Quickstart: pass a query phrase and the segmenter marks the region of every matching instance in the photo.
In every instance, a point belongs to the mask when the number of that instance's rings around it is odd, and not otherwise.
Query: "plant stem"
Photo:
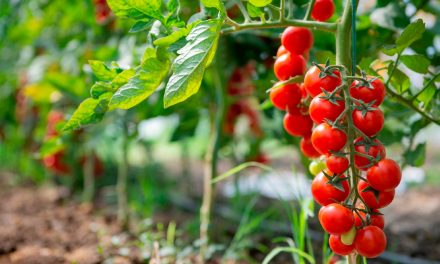
[[[128,216],[127,195],[127,191],[128,165],[128,129],[125,118],[127,117],[124,115],[123,125],[123,129],[121,154],[121,159],[118,168],[118,174],[116,190],[117,189],[118,206],[117,217],[119,222],[125,230],[128,226]]]
[[[219,61],[217,58],[212,68],[214,81],[216,102],[214,108],[214,117],[212,119],[210,136],[207,151],[205,157],[204,175],[203,184],[203,198],[200,214],[200,239],[201,243],[200,252],[200,259],[204,264],[209,243],[209,227],[214,193],[212,181],[217,174],[217,164],[220,141],[224,112],[224,90],[220,76]]]
[[[314,3],[315,5],[315,0],[310,0],[308,6],[307,11],[306,9],[306,13],[304,17],[304,20],[310,20],[312,11],[313,9]]]
[[[95,159],[92,151],[86,151],[85,155],[85,159],[83,168],[84,186],[83,197],[83,202],[88,203],[89,203],[93,200],[95,187],[94,173]]]
[[[337,27],[336,23],[319,22],[315,21],[309,21],[294,19],[287,19],[287,18],[280,21],[268,21],[264,23],[260,22],[254,22],[248,23],[238,24],[238,26],[234,26],[222,29],[222,34],[226,34],[233,33],[245,30],[251,30],[269,28],[284,28],[290,26],[298,26],[331,32],[335,32]]]

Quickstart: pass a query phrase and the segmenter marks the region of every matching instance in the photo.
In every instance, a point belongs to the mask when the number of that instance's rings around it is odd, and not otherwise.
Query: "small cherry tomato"
[[[335,10],[335,6],[333,0],[316,0],[312,10],[311,16],[314,20],[319,21],[326,21],[333,16]]]
[[[324,206],[328,205],[335,202],[339,202],[343,201],[348,197],[350,188],[349,187],[348,180],[346,179],[343,180],[340,183],[344,191],[342,191],[337,188],[329,183],[329,179],[325,176],[323,172],[321,172],[312,180],[311,191],[313,196],[316,202]],[[338,177],[342,179],[346,176],[342,175],[340,176],[332,176],[334,177]],[[331,175],[330,171],[326,171],[327,174]]]
[[[356,251],[361,255],[368,258],[373,258],[377,257],[384,252],[386,248],[387,242],[386,236],[382,229],[376,226],[367,226],[358,230],[354,243]]]
[[[312,130],[313,124],[313,122],[308,114],[302,114],[301,111],[297,111],[291,112],[290,111],[285,114],[283,122],[285,130],[291,135],[294,136],[305,137],[310,136]]]
[[[358,191],[361,197],[369,208],[377,209],[385,207],[391,203],[394,198],[395,192],[395,190],[387,191],[368,190],[368,191],[364,189],[371,187],[369,188],[372,189],[372,187],[366,182],[362,180],[358,182]],[[377,194],[377,198],[376,196],[374,192],[378,193]]]
[[[322,78],[319,76],[321,72],[320,68],[316,66],[312,66],[305,75],[304,80],[304,85],[307,92],[311,97],[314,97],[321,93],[323,89],[329,92],[333,91],[337,87],[341,85],[341,79],[339,71],[336,70],[332,72],[336,77],[329,75]],[[325,67],[325,65],[320,65],[321,67]]]
[[[334,203],[322,207],[319,212],[318,217],[320,222],[322,226],[325,231],[331,234],[340,235],[349,231],[353,227],[354,223],[354,218],[351,210],[344,206],[340,204]]]
[[[354,98],[362,101],[366,103],[370,103],[374,101],[373,106],[379,106],[383,102],[386,93],[384,84],[380,79],[376,79],[371,82],[371,88],[366,86],[362,85],[361,81],[355,80],[352,84],[350,88],[350,95]],[[370,80],[375,77],[369,76],[368,75],[367,80]]]
[[[306,69],[306,62],[302,55],[300,55],[289,53],[287,53],[282,55],[275,60],[274,66],[274,70],[275,74],[278,79],[283,81],[295,76],[299,75],[303,75]]]
[[[370,111],[366,111],[365,116],[362,110],[355,109],[352,113],[353,120],[353,124],[361,131],[367,136],[371,137],[376,135],[380,132],[383,127],[384,123],[384,116],[383,112],[379,109],[375,109]]]
[[[313,45],[313,35],[310,29],[301,27],[296,27],[290,26],[285,29],[281,37],[281,41],[286,50],[292,53],[297,54],[303,54],[309,50],[310,50]]]
[[[340,235],[330,235],[329,240],[329,245],[332,251],[336,254],[344,256],[348,255],[352,253],[355,247],[354,244],[350,245],[346,245],[342,243]]]
[[[374,165],[378,161],[374,161],[374,160],[379,160],[386,158],[386,151],[384,146],[379,140],[375,139],[370,143],[366,142],[362,137],[358,137],[354,142],[355,151],[364,154],[371,156],[373,159],[375,159],[371,161],[367,158],[360,155],[355,154],[354,159],[355,165],[358,169],[362,170],[366,170],[370,167]]]
[[[398,186],[401,180],[401,171],[399,166],[394,160],[388,159],[383,159],[375,165],[368,169],[366,177],[370,185],[375,189],[381,191],[387,191],[392,190]]]
[[[326,168],[326,166],[324,162],[315,160],[309,164],[309,170],[311,174],[315,176],[319,174],[320,172]]]
[[[343,112],[345,108],[345,104],[343,100],[336,100],[334,103],[324,98],[326,94],[322,93],[317,96],[313,98],[310,104],[309,108],[309,112],[312,119],[315,123],[319,124],[325,122],[326,120],[335,121],[339,115]]]
[[[297,84],[293,83],[291,84],[287,84],[282,86],[276,87],[270,90],[270,97],[271,101],[275,107],[281,110],[286,111],[287,107],[291,108],[295,108],[301,100],[302,95],[301,92],[300,88]],[[277,85],[276,83],[275,86]]]
[[[333,127],[326,123],[322,123],[313,130],[311,139],[313,145],[318,152],[322,154],[328,154],[332,151],[336,152],[340,150],[345,146],[347,139],[346,134],[341,130]]]
[[[300,142],[300,149],[303,154],[310,159],[317,158],[322,155],[314,148],[310,137],[303,137]]]
[[[384,221],[384,216],[380,214],[380,211],[376,209],[373,209],[373,214],[370,215],[370,225],[376,226],[380,228],[383,229],[385,224],[385,221]],[[366,213],[363,212],[363,211],[358,211],[359,215],[356,212],[353,212],[354,218],[355,218],[355,225],[356,227],[361,227],[362,226],[362,220],[363,220],[364,222],[366,222],[366,216],[367,216]],[[361,219],[359,216],[360,215],[362,217],[362,220]]]
[[[326,164],[328,169],[332,172],[336,174],[340,174],[344,172],[348,169],[349,165],[349,161],[346,157],[342,157],[333,155],[331,155],[326,158]]]

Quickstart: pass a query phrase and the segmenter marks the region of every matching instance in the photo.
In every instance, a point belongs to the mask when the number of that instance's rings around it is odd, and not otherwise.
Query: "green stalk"
[[[203,264],[205,261],[206,255],[209,243],[209,228],[214,192],[212,181],[217,174],[217,165],[220,139],[224,113],[224,91],[220,75],[221,71],[218,58],[216,59],[212,68],[214,83],[216,102],[214,108],[214,117],[212,118],[213,122],[211,123],[210,136],[207,151],[205,157],[204,175],[202,204],[200,214],[200,239],[201,243],[200,252],[200,258]]]
[[[267,21],[263,23],[261,22],[246,22],[242,24],[238,24],[222,30],[222,34],[227,34],[241,31],[246,30],[250,30],[270,28],[284,28],[290,26],[297,26],[309,28],[331,32],[335,32],[337,28],[337,24],[333,23],[322,22],[301,20],[297,19],[288,19],[287,18],[277,21]]]
[[[125,119],[124,121],[123,125],[122,148],[122,153],[120,162],[118,168],[118,174],[116,190],[117,189],[118,206],[117,217],[119,222],[124,229],[128,228],[128,217],[127,194],[127,189],[128,169],[129,165],[128,164],[128,128]],[[122,118],[126,119],[126,115]]]

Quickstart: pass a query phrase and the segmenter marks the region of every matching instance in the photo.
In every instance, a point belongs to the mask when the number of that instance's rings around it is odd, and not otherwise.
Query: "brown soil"
[[[112,259],[114,263],[139,263],[135,248],[129,257],[122,257],[115,253],[116,249],[112,246],[111,239],[115,236],[123,236],[114,221],[97,216],[91,206],[81,205],[67,201],[68,192],[62,188],[44,188],[38,189],[30,187],[13,188],[8,190],[3,187],[0,193],[0,264],[62,264],[66,263],[88,264],[101,263],[105,260]]]

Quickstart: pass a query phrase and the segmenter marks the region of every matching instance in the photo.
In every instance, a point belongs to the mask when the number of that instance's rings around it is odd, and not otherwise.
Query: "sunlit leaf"
[[[216,51],[221,21],[216,19],[201,22],[194,27],[189,34],[186,39],[188,42],[183,48],[178,51],[179,56],[175,60],[173,64],[173,74],[170,78],[166,86],[164,102],[165,108],[183,101],[198,92],[204,73],[205,69],[212,61]]]
[[[186,28],[180,28],[169,35],[158,39],[154,41],[154,45],[157,46],[168,46],[174,43],[180,39],[188,35],[188,34],[190,30]]]
[[[430,62],[425,56],[417,54],[413,54],[415,55],[402,55],[400,58],[403,64],[404,64],[410,69],[418,73],[420,73],[424,74],[428,72],[428,67],[430,66]]]
[[[263,7],[268,5],[273,1],[271,0],[249,0],[249,2],[253,5],[257,7]]]
[[[108,67],[105,63],[101,61],[91,60],[89,62],[90,67],[91,67],[94,74],[97,78],[103,81],[110,81],[118,75],[117,69]]]
[[[221,12],[224,13],[224,6],[221,0],[201,0],[202,4],[206,7],[210,7],[215,8]]]
[[[249,2],[248,2],[246,7],[248,12],[249,16],[254,17],[259,17],[264,14],[264,13],[260,8],[255,6]]]
[[[394,45],[386,46],[383,50],[384,53],[391,56],[400,53],[407,48],[414,42],[422,37],[423,33],[425,30],[425,25],[423,21],[424,20],[419,19],[407,26],[399,37]]]
[[[108,103],[113,93],[106,93],[101,95],[98,99],[92,98],[88,98],[81,103],[73,114],[72,116],[63,128],[64,131],[68,131],[72,130],[79,129],[81,126],[98,122],[102,119],[108,109]]]

